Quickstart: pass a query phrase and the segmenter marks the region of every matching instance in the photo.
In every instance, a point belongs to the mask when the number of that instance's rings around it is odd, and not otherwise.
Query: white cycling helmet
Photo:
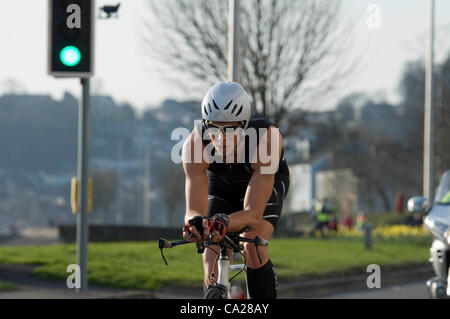
[[[250,98],[242,86],[235,82],[220,82],[209,88],[202,101],[202,116],[203,120],[217,122],[234,122],[239,121],[244,122],[244,131],[248,126],[251,115],[251,111]]]

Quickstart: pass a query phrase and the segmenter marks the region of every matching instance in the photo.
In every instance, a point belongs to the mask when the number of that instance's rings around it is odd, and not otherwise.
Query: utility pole
[[[434,114],[435,94],[434,85],[435,85],[433,68],[434,64],[434,36],[435,4],[435,0],[429,0],[429,21],[428,32],[427,47],[426,70],[425,95],[424,126],[424,157],[423,180],[423,192],[425,197],[432,201],[434,196]]]
[[[150,168],[151,170],[151,166],[150,160],[151,162],[150,144],[146,149],[145,153],[144,174],[144,180],[143,209],[144,225],[149,226],[150,226],[151,222],[151,213],[150,200],[151,192],[150,185],[151,173]]]
[[[70,1],[48,0],[48,74],[55,77],[80,78],[82,91],[82,96],[79,103],[78,122],[78,150],[77,167],[78,193],[76,206],[77,218],[76,240],[77,244],[77,263],[80,268],[80,286],[76,292],[82,292],[87,290],[88,278],[87,270],[88,232],[88,192],[89,174],[90,100],[90,78],[94,72],[94,49],[95,45],[94,38],[94,30],[95,22],[94,18],[95,0],[79,0],[74,3]]]
[[[240,0],[229,0],[229,6],[228,29],[228,81],[239,82],[239,76],[238,72],[240,68],[239,67],[239,49],[240,27],[239,19],[240,7]],[[233,258],[237,260],[239,258],[236,253],[235,253]]]
[[[239,47],[240,27],[239,20],[240,4],[240,0],[229,0],[229,8],[228,31],[228,81],[238,82],[239,78]]]
[[[117,171],[117,188],[119,199],[120,201],[120,194],[122,193],[121,189],[122,173],[122,169],[123,147],[123,140],[119,139],[116,144],[116,151]],[[118,208],[120,210],[115,212],[115,223],[121,225],[123,220],[122,209]]]
[[[81,285],[80,290],[83,291],[87,290],[88,279],[87,272],[87,252],[88,234],[87,207],[89,160],[89,145],[90,127],[89,123],[90,117],[90,78],[81,78],[82,92],[82,98],[80,101],[79,112],[78,135],[78,165],[79,195],[79,207],[80,209],[77,215],[77,264],[79,265],[81,274]]]

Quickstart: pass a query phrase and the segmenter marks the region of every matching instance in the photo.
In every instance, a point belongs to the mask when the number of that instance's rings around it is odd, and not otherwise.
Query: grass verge
[[[428,256],[428,247],[427,243],[383,242],[374,242],[372,250],[365,250],[362,240],[316,239],[287,239],[277,238],[270,241],[269,252],[281,282],[308,278],[332,276],[349,273],[365,273],[368,264],[377,264],[381,266],[382,271],[407,265],[426,264]],[[164,251],[169,264],[166,268],[163,262],[156,241],[147,242],[89,243],[88,257],[89,283],[135,289],[156,290],[165,285],[179,285],[200,287],[203,276],[201,256],[197,254],[195,245],[185,245]],[[0,264],[33,264],[37,266],[32,273],[43,279],[65,280],[69,274],[65,271],[68,265],[76,263],[76,245],[27,246],[0,247]]]
[[[0,280],[0,291],[10,291],[17,290],[20,288],[15,285],[8,282],[7,282]]]

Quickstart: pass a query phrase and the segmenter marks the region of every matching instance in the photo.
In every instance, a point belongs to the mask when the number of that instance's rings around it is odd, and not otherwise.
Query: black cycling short
[[[248,185],[248,181],[244,181],[240,182],[236,181],[231,182],[226,179],[215,174],[208,174],[208,209],[207,216],[211,217],[215,214],[220,213],[231,214],[235,212],[243,210],[243,203],[246,190]],[[284,197],[285,198],[289,188],[289,177],[285,178],[279,178],[275,179],[272,194],[266,205],[263,218],[272,224],[275,230],[278,224],[282,210]]]

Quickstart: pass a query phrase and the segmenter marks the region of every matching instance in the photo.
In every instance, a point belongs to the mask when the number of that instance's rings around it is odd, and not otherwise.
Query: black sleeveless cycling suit
[[[212,216],[217,213],[221,213],[230,214],[243,209],[243,202],[248,184],[252,176],[253,170],[249,159],[253,151],[249,149],[249,140],[247,135],[245,143],[245,163],[228,164],[212,162],[207,169],[208,187],[208,216]],[[284,199],[289,189],[289,169],[284,157],[284,151],[282,151],[278,169],[275,174],[273,191],[265,209],[263,218],[270,222],[276,229],[282,209]],[[250,120],[248,128],[255,128],[258,133],[260,128],[268,129],[273,124],[260,115],[253,115]],[[202,125],[201,130],[204,146],[208,145],[210,141],[207,134],[204,134],[206,128]],[[259,144],[259,137],[257,133],[257,141]],[[214,149],[212,152],[214,156]]]

